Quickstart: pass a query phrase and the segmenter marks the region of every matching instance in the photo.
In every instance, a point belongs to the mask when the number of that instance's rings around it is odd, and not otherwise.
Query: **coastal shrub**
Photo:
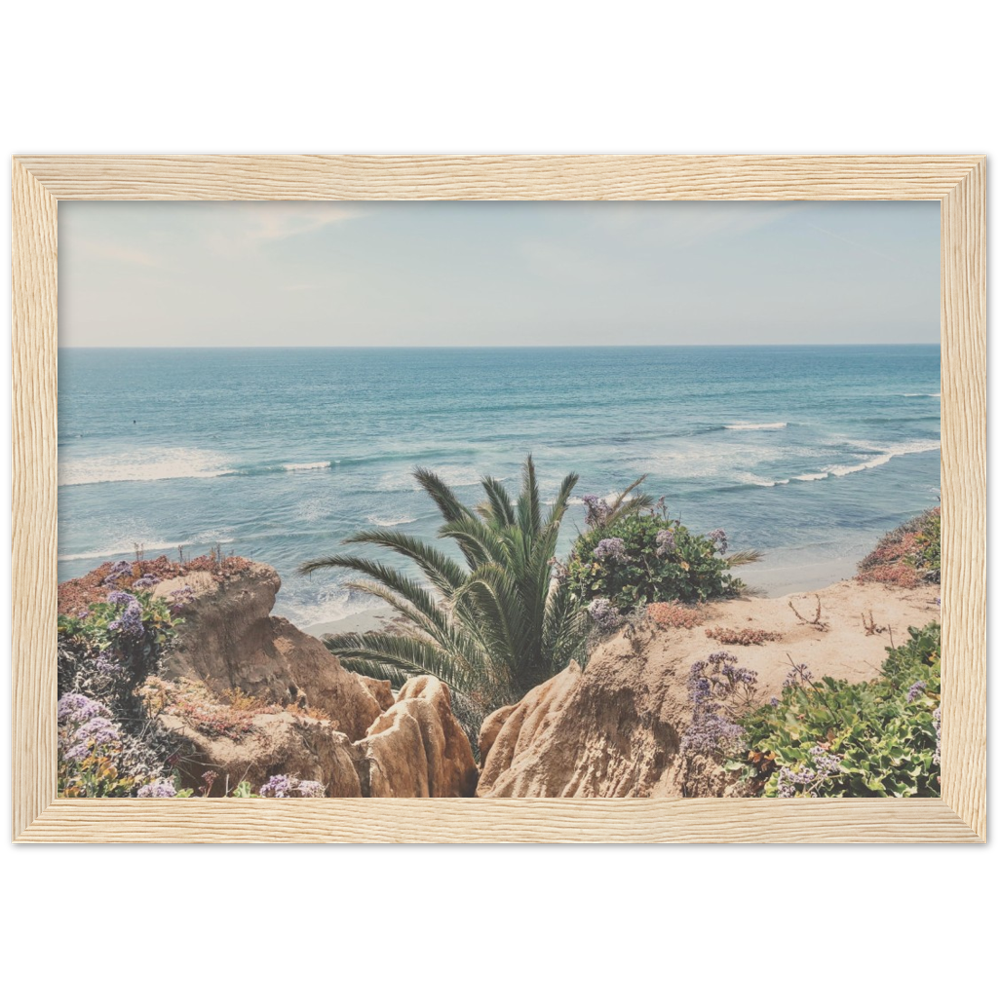
[[[703,536],[692,533],[676,519],[670,518],[662,502],[652,509],[632,509],[609,520],[598,498],[584,497],[588,503],[587,530],[577,539],[564,570],[569,591],[581,602],[592,607],[592,615],[603,612],[603,605],[594,606],[594,602],[607,601],[619,612],[629,612],[640,605],[676,601],[694,603],[737,594],[743,585],[730,574],[731,562],[726,559],[727,539],[722,528]]]
[[[862,582],[875,582],[909,589],[921,584],[940,582],[941,513],[940,506],[927,510],[884,535],[873,550],[858,565],[857,579]]]
[[[739,720],[746,734],[747,750],[728,754],[727,768],[741,771],[752,792],[769,797],[932,796],[940,795],[940,625],[934,622],[921,629],[909,628],[910,638],[904,646],[889,648],[878,679],[858,684],[826,678],[815,682],[804,664],[793,664],[780,696]]]
[[[696,605],[686,605],[676,601],[654,603],[647,606],[646,611],[647,618],[661,628],[681,628],[690,630],[704,622],[705,618],[705,612],[703,607]]]
[[[166,601],[151,595],[157,580],[126,561],[104,564],[91,592],[101,597],[85,608],[58,617],[57,680],[59,697],[58,792],[69,797],[133,795],[167,775],[166,761],[174,748],[173,740],[155,726],[137,689],[156,671],[163,653],[174,635],[175,619]],[[80,726],[80,712],[90,715]],[[74,592],[77,596],[85,591],[78,587]],[[143,798],[154,793],[144,790]]]
[[[523,466],[520,495],[514,500],[500,481],[489,477],[481,481],[486,500],[474,509],[464,505],[433,471],[418,468],[414,475],[419,486],[431,497],[443,519],[437,535],[457,545],[462,561],[399,530],[379,529],[360,532],[345,541],[379,546],[405,558],[421,573],[422,581],[381,562],[357,556],[337,555],[310,560],[299,568],[305,574],[326,568],[349,569],[368,579],[354,581],[348,586],[380,598],[406,621],[396,633],[374,632],[333,635],[324,642],[346,668],[400,685],[409,677],[430,673],[457,691],[478,698],[490,709],[520,698],[525,692],[560,671],[584,648],[589,627],[585,610],[553,571],[558,532],[578,476],[566,476],[545,516],[534,465],[529,455]]]
[[[768,642],[780,640],[783,634],[760,629],[747,627],[740,629],[729,627],[718,627],[705,630],[706,637],[713,639],[725,645],[762,645]]]

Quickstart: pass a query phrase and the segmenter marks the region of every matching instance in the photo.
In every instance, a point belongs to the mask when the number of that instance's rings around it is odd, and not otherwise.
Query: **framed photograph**
[[[13,840],[21,842],[577,842],[984,842],[986,831],[986,438],[985,159],[980,156],[23,156],[13,160]]]

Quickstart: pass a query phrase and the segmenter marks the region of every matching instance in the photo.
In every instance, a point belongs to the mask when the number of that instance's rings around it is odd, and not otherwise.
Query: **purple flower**
[[[782,767],[778,773],[777,794],[778,798],[805,797],[819,797],[817,790],[822,783],[840,771],[842,759],[819,746],[814,746],[809,750],[812,761],[812,767],[803,764],[794,769]]]
[[[106,585],[116,582],[126,575],[131,576],[131,564],[126,560],[122,560],[114,563],[111,569],[102,582]]]
[[[176,790],[172,781],[162,779],[158,779],[144,785],[137,790],[137,797],[144,798],[171,798],[176,796]]]
[[[798,685],[801,686],[812,682],[813,676],[806,664],[793,664],[792,668],[786,676],[783,682],[783,687],[786,688]]]
[[[119,661],[114,659],[105,651],[101,651],[95,659],[94,664],[97,671],[108,676],[114,676],[122,673],[124,669],[124,665]]]
[[[683,756],[711,755],[735,758],[745,747],[746,731],[731,718],[748,704],[756,690],[757,672],[736,666],[738,659],[728,652],[720,651],[691,666],[688,683],[689,699],[693,707],[691,721],[681,741],[680,749]]]
[[[155,586],[160,582],[159,578],[152,574],[144,574],[132,584],[133,588],[151,588]]]
[[[106,706],[77,692],[69,692],[61,697],[57,705],[57,723],[61,725],[76,727],[96,717],[102,717],[110,719],[111,713]]]
[[[118,618],[108,623],[108,630],[119,634],[131,640],[137,641],[143,638],[145,631],[142,616],[142,606],[134,595],[121,591],[114,591],[108,595],[107,602],[122,609]]]
[[[273,775],[260,789],[259,794],[263,797],[271,797],[278,798],[289,797],[292,789],[292,783],[291,779],[284,775]]]
[[[717,551],[720,556],[726,553],[728,546],[728,542],[726,533],[723,529],[719,528],[708,533],[707,538],[712,541]]]
[[[296,790],[299,796],[304,797],[324,797],[325,791],[324,787],[320,781],[299,780]]]
[[[324,785],[316,781],[302,780],[284,775],[274,775],[261,788],[259,794],[263,797],[283,798],[288,797],[323,797],[325,793]]]
[[[171,610],[176,613],[180,611],[189,602],[194,599],[195,593],[194,589],[189,585],[185,585],[170,592],[170,596],[172,600]]]
[[[661,558],[672,552],[676,549],[676,543],[674,531],[670,529],[663,529],[657,533],[656,538],[657,547],[656,554]]]
[[[911,703],[921,696],[922,692],[926,689],[927,685],[926,681],[921,680],[914,683],[909,689],[907,696],[907,703]]]
[[[780,699],[776,697],[771,697],[769,704],[773,707],[777,707],[780,703]]]
[[[611,602],[604,598],[597,598],[591,602],[588,608],[588,612],[591,618],[601,631],[611,631],[616,630],[623,624],[624,620]]]
[[[588,494],[581,499],[587,509],[585,520],[586,525],[593,528],[602,526],[611,512],[611,507],[606,501],[596,495]]]
[[[601,561],[606,559],[615,562],[625,562],[627,558],[625,551],[625,545],[623,539],[616,537],[612,537],[601,540],[593,551],[593,555],[594,559]]]

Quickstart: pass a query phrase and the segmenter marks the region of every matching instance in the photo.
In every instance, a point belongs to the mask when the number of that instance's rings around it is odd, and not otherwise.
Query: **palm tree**
[[[465,563],[403,532],[388,530],[361,531],[344,542],[374,544],[408,558],[421,573],[423,583],[379,561],[345,555],[313,559],[299,567],[302,574],[333,566],[355,571],[370,579],[351,582],[349,587],[374,595],[389,604],[407,623],[398,633],[373,632],[332,635],[325,643],[348,669],[399,684],[418,674],[433,674],[461,693],[478,695],[493,707],[515,698],[562,669],[583,649],[589,624],[584,610],[552,573],[559,527],[578,477],[573,473],[565,477],[545,519],[531,455],[523,464],[521,492],[515,502],[499,480],[488,476],[480,482],[487,499],[474,509],[464,506],[436,474],[420,467],[413,473],[421,488],[431,497],[444,519],[437,535],[455,542]]]

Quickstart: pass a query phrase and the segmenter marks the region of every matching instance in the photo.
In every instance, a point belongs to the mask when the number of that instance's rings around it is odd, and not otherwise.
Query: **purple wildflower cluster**
[[[283,775],[274,775],[260,789],[260,797],[282,798],[291,797],[324,797],[325,793],[324,787],[321,782],[299,779]]]
[[[803,686],[813,681],[813,675],[805,663],[796,664],[792,663],[792,668],[786,676],[783,682],[783,688],[789,688],[795,686]]]
[[[153,574],[145,573],[132,584],[133,588],[150,589],[155,586],[160,582],[160,578]]]
[[[87,757],[94,747],[114,743],[120,739],[120,729],[111,721],[110,712],[106,706],[77,692],[70,692],[61,697],[57,706],[57,719],[59,727],[58,748],[64,760],[79,761]]]
[[[106,676],[112,677],[122,674],[124,670],[124,666],[121,661],[115,659],[106,651],[99,652],[94,661],[94,666],[98,672]]]
[[[674,551],[676,548],[676,541],[674,531],[670,529],[663,529],[657,533],[656,538],[657,547],[656,551],[656,555],[662,558]]]
[[[588,608],[588,614],[601,631],[614,631],[621,627],[624,622],[623,618],[615,607],[607,598],[597,598],[591,602]]]
[[[69,692],[60,698],[57,705],[57,718],[58,724],[72,727],[76,727],[96,717],[111,718],[110,712],[105,705],[77,692]]]
[[[812,766],[802,765],[793,770],[787,767],[781,767],[778,776],[777,794],[779,798],[806,797],[818,797],[816,790],[820,784],[840,771],[842,758],[830,753],[820,746],[814,746],[810,751]]]
[[[135,595],[122,591],[113,591],[108,595],[107,602],[121,609],[118,618],[109,622],[107,627],[109,631],[117,633],[133,641],[142,640],[145,631],[142,616],[142,608]]]
[[[114,563],[110,571],[105,577],[103,582],[106,586],[115,583],[123,577],[132,575],[132,571],[131,564],[126,560],[122,560]]]
[[[625,550],[625,544],[623,539],[618,537],[612,537],[601,540],[593,551],[593,556],[595,560],[600,561],[623,562],[627,561],[627,556]]]
[[[920,680],[916,682],[909,688],[906,699],[908,704],[913,702],[922,695],[927,686],[927,681]]]
[[[934,764],[940,766],[941,762],[941,712],[940,708],[936,708],[933,713],[933,723],[936,735],[936,742],[935,751],[932,760]]]
[[[176,796],[176,790],[172,781],[164,779],[157,779],[140,787],[136,793],[138,798],[171,798]]]
[[[588,527],[595,528],[603,526],[611,512],[612,508],[605,500],[595,495],[590,494],[583,496],[582,501],[587,509],[585,517],[585,522]]]
[[[195,593],[194,589],[189,585],[185,585],[175,590],[171,591],[170,596],[172,604],[171,611],[176,613],[183,609],[185,605],[194,599]]]
[[[707,538],[711,540],[719,555],[725,555],[728,547],[728,541],[726,533],[724,529],[719,528],[708,533]]]
[[[721,650],[692,665],[688,683],[689,698],[693,707],[691,722],[681,742],[681,753],[686,756],[711,755],[734,756],[740,753],[745,744],[745,730],[733,720],[732,716],[750,703],[756,690],[757,675],[754,671],[738,667],[738,657]]]

